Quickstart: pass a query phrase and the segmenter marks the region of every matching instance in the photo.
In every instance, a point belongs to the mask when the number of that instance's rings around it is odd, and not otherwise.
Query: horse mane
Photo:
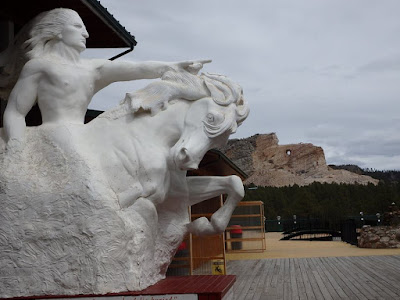
[[[232,133],[236,131],[237,126],[240,125],[247,116],[249,112],[249,108],[243,98],[242,88],[237,84],[233,82],[225,76],[216,74],[206,73],[199,75],[195,75],[188,72],[179,72],[175,70],[167,71],[162,77],[160,81],[151,83],[142,89],[131,93],[127,93],[120,105],[115,108],[105,112],[98,117],[103,118],[116,119],[132,113],[145,112],[149,113],[153,116],[161,111],[166,109],[172,100],[179,99],[194,101],[207,97],[211,97],[217,105],[227,106],[233,103],[236,104],[236,115],[232,123],[228,121],[216,127],[205,124],[207,134],[211,137],[218,135],[229,128]]]
[[[127,93],[124,102],[128,102],[131,108],[134,113],[141,109],[145,111],[150,111],[151,115],[155,115],[162,110],[167,108],[169,101],[176,99],[181,99],[193,101],[210,96],[210,94],[201,76],[194,75],[188,72],[180,72],[173,70],[164,73],[160,81],[154,82],[139,90],[133,93]]]

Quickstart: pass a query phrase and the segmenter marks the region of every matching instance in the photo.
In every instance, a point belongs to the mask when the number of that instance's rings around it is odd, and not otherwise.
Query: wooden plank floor
[[[317,300],[324,299],[400,299],[400,255],[392,256],[333,257],[303,258],[288,258],[253,260],[235,260],[227,262],[228,274],[237,275],[234,291],[237,300],[299,299],[313,299]]]

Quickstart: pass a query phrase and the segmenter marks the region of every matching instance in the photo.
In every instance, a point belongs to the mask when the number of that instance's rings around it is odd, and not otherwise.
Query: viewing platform
[[[280,241],[282,233],[266,233],[266,251],[259,253],[241,253],[227,254],[227,274],[236,275],[236,282],[234,286],[234,293],[237,300],[291,299],[400,299],[400,249],[373,249],[359,248],[341,241]]]
[[[256,300],[273,299],[365,299],[400,299],[400,255],[388,256],[379,256],[345,257],[285,258],[254,260],[237,260],[228,262],[228,273],[237,275],[234,289],[235,299],[245,300],[250,299]]]

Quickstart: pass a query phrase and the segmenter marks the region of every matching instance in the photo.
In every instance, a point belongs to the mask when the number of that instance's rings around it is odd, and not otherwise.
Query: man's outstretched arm
[[[158,62],[154,61],[142,62],[120,61],[97,60],[93,60],[93,62],[97,71],[96,86],[96,92],[114,82],[135,80],[142,79],[151,79],[160,78],[166,72],[170,70],[182,70],[191,71],[194,65],[201,64],[201,68],[203,64],[211,62],[211,60],[188,61],[176,62]]]

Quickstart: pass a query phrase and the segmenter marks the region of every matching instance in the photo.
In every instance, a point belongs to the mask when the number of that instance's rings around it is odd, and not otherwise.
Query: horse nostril
[[[181,148],[179,152],[178,157],[180,161],[187,161],[189,158],[188,152],[187,148],[183,147],[184,148]]]

